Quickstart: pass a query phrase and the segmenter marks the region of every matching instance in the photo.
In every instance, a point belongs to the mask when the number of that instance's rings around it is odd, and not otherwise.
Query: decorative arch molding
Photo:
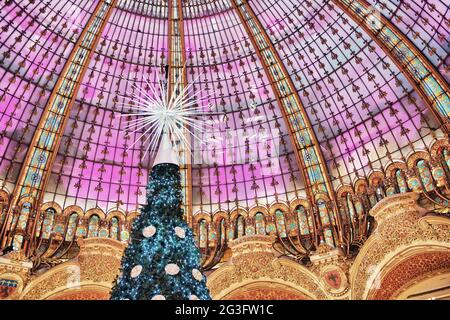
[[[86,212],[85,217],[87,219],[89,219],[91,216],[96,215],[102,220],[106,218],[104,211],[99,208],[92,208],[94,209],[90,209]]]
[[[354,189],[356,192],[357,193],[361,193],[365,192],[368,188],[368,184],[366,180],[362,178],[360,178],[356,180],[354,184]]]
[[[257,213],[261,213],[265,216],[267,216],[271,214],[268,209],[267,207],[261,206],[256,206],[252,208],[251,208],[248,213],[248,217],[250,218],[254,218]]]
[[[421,277],[417,279],[410,283],[407,287],[403,288],[399,294],[395,296],[396,300],[430,300],[437,299],[442,300],[448,299],[449,294],[448,281],[450,274],[448,269],[443,271],[437,271],[431,273],[425,277]]]
[[[127,222],[131,222],[140,214],[139,211],[136,210],[134,211],[129,212],[126,216],[126,220]]]
[[[111,211],[107,213],[106,218],[107,221],[111,221],[111,219],[115,217],[121,222],[125,222],[126,220],[126,216],[124,212],[114,209],[116,210],[111,210]]]
[[[218,211],[213,215],[212,220],[213,223],[218,226],[221,221],[221,220],[225,220],[225,223],[229,223],[229,216],[227,212],[223,211]]]
[[[194,223],[196,224],[203,220],[204,220],[208,223],[210,223],[212,220],[211,215],[205,212],[199,212],[201,213],[197,213],[193,218]]]
[[[56,292],[44,299],[46,300],[109,300],[111,287],[107,287],[95,284],[84,284],[74,289],[69,289],[58,292]]]
[[[269,210],[270,215],[275,216],[277,210],[279,210],[283,212],[284,214],[288,214],[290,212],[289,207],[287,204],[283,203],[277,203],[273,205],[272,205]]]
[[[398,170],[399,169],[404,171],[407,170],[407,167],[405,162],[401,161],[394,161],[387,165],[385,171],[386,177],[391,177],[395,175],[396,170]]]
[[[345,194],[349,193],[349,194],[353,195],[354,193],[352,186],[348,185],[341,185],[337,190],[336,195],[337,193],[337,199],[338,199],[342,198]]]
[[[369,187],[372,188],[374,188],[382,183],[385,177],[384,172],[380,170],[374,170],[369,174],[368,179]]]
[[[303,206],[305,209],[309,209],[310,207],[310,205],[307,199],[298,198],[293,200],[292,200],[289,205],[291,212],[295,211],[296,210],[298,206]]]
[[[230,242],[230,247],[232,251],[232,256],[229,262],[215,270],[208,278],[207,283],[213,298],[218,300],[230,298],[238,292],[242,292],[250,288],[260,287],[267,282],[273,284],[278,288],[282,288],[290,292],[295,292],[304,296],[310,299],[329,299],[319,278],[305,267],[292,260],[285,258],[279,258],[273,253],[272,244],[275,239],[273,236],[254,235],[241,237]]]
[[[428,152],[424,151],[416,151],[407,158],[407,164],[408,168],[414,168],[417,162],[417,161],[422,159],[428,161],[432,160],[431,159],[430,155]]]
[[[418,205],[417,201],[419,197],[418,193],[411,192],[391,196],[382,200],[375,205],[370,212],[376,222],[376,229],[363,245],[350,270],[351,299],[368,299],[381,297],[381,293],[377,292],[376,288],[380,285],[380,281],[388,281],[394,275],[395,267],[417,255],[438,252],[439,257],[434,267],[429,270],[425,268],[419,271],[425,274],[411,274],[410,279],[404,277],[401,283],[396,284],[396,289],[389,295],[383,298],[394,297],[400,289],[416,278],[438,269],[443,265],[448,269],[450,265],[449,261],[450,245],[449,241],[450,227],[450,218],[432,216],[423,208]]]
[[[438,159],[443,149],[446,148],[450,149],[450,142],[445,139],[438,139],[429,144],[429,150],[418,150],[410,152],[405,159],[392,160],[385,165],[383,170],[378,169],[370,171],[372,172],[366,178],[360,177],[350,184],[340,184],[336,189],[337,200],[346,192],[349,192],[353,194],[363,194],[372,191],[375,186],[375,182],[381,181],[385,188],[392,184],[392,181],[395,180],[395,174],[398,169],[401,170],[402,174],[405,178],[405,183],[410,178],[418,181],[419,178],[416,171],[416,162],[423,159],[430,166],[430,170],[437,169],[441,169],[440,165],[435,163],[437,162],[432,159]],[[447,182],[434,181],[437,187],[444,186]],[[435,176],[432,177],[436,180]],[[349,191],[353,188],[352,192]],[[445,178],[440,179],[445,180]]]
[[[58,203],[54,202],[46,202],[48,203],[44,203],[41,207],[41,211],[44,212],[48,209],[51,208],[53,208],[58,216],[63,214],[63,211],[61,207]]]
[[[250,281],[248,283],[244,284],[240,287],[220,298],[220,300],[312,300],[313,298],[308,293],[286,284],[273,281],[272,282],[258,281]]]
[[[74,205],[68,207],[63,210],[63,216],[67,217],[74,213],[76,213],[78,216],[80,218],[84,217],[84,212],[82,208],[78,206]]]
[[[104,238],[87,238],[78,240],[80,251],[78,258],[61,264],[53,268],[29,282],[20,296],[20,299],[27,300],[35,300],[52,299],[69,295],[93,290],[98,293],[109,291],[112,287],[113,282],[119,272],[120,264],[125,244],[115,240]]]
[[[422,280],[438,272],[449,272],[450,268],[450,246],[431,245],[425,241],[422,245],[417,244],[408,248],[394,252],[394,258],[381,266],[380,272],[376,276],[376,280],[368,291],[367,299],[372,300],[380,300],[395,299],[414,282]]]
[[[450,150],[450,144],[449,140],[445,139],[441,139],[436,141],[435,141],[430,149],[430,153],[432,158],[434,158],[438,156],[440,151],[445,148]]]
[[[244,216],[242,217],[247,218],[248,216],[248,212],[246,210],[239,208],[238,208],[234,210],[230,213],[230,219],[231,223],[235,223],[239,216]]]

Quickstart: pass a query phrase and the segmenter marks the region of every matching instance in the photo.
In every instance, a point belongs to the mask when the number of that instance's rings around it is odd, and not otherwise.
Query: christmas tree
[[[121,273],[117,279],[112,289],[111,300],[121,300],[125,299],[134,300],[210,300],[205,278],[200,271],[200,253],[195,243],[192,231],[183,218],[183,211],[181,207],[182,197],[179,167],[168,134],[164,133],[161,140],[161,144],[152,169],[147,190],[147,204],[142,208],[141,213],[133,223],[131,239],[122,259]]]

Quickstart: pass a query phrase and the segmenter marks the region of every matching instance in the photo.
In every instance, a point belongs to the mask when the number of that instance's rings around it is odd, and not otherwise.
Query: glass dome
[[[430,72],[448,88],[449,12],[444,1],[352,0],[269,1],[205,0],[181,1],[176,19],[183,40],[180,49],[185,60],[186,83],[211,95],[207,108],[214,112],[207,118],[215,126],[203,134],[203,139],[224,138],[228,132],[236,135],[232,145],[198,143],[194,145],[191,176],[184,182],[192,191],[192,213],[212,215],[220,211],[230,213],[238,209],[248,211],[257,206],[269,208],[274,203],[291,203],[299,199],[310,201],[308,184],[300,162],[305,160],[304,155],[293,142],[302,134],[302,129],[293,128],[287,119],[276,77],[288,79],[290,93],[301,101],[301,107],[308,118],[307,129],[316,141],[315,149],[323,164],[324,180],[329,181],[333,196],[344,186],[354,187],[358,180],[367,181],[374,172],[384,172],[391,162],[406,162],[416,151],[429,151],[434,142],[447,138],[445,128],[436,117],[426,92],[404,62],[426,57]],[[153,155],[143,157],[145,145],[141,139],[131,147],[139,132],[126,136],[124,114],[131,111],[126,101],[134,93],[133,84],[144,87],[147,78],[154,86],[165,77],[164,70],[171,57],[170,1],[118,0],[114,5],[91,55],[68,116],[43,194],[42,203],[55,202],[63,209],[74,205],[85,211],[96,208],[107,214],[115,209],[128,214],[137,210],[145,201],[145,190]],[[39,121],[66,64],[70,62],[70,56],[100,1],[51,0],[47,1],[18,0],[2,2],[0,18],[0,124],[0,187],[12,194]],[[377,12],[378,33],[374,32],[358,19],[358,3]],[[385,26],[395,27],[395,34],[405,40],[406,48],[399,57],[394,40],[380,34]],[[263,131],[272,151],[251,135]],[[268,53],[277,55],[275,61],[269,60]],[[280,68],[277,75],[271,70],[274,66]]]

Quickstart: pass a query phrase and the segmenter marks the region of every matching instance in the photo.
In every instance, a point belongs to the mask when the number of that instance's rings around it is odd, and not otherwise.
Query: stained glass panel
[[[354,221],[355,213],[354,205],[353,204],[352,197],[350,193],[347,193],[346,199],[347,201],[347,207],[351,222],[352,221]]]
[[[113,217],[111,220],[110,225],[111,223],[110,230],[110,238],[117,240],[118,240],[119,230],[119,221],[117,217]]]
[[[239,216],[237,219],[237,233],[236,233],[238,238],[244,236],[245,234],[245,221],[243,216]]]
[[[264,215],[262,213],[258,212],[257,214],[256,212],[255,219],[256,233],[259,235],[264,235],[266,234],[265,223]]]
[[[69,218],[68,224],[67,225],[67,229],[65,237],[65,241],[72,241],[75,235],[75,231],[77,226],[78,220],[78,214],[76,213],[72,213]]]
[[[397,169],[395,173],[396,182],[400,193],[404,193],[408,192],[408,187],[405,179],[401,170],[399,169]]]
[[[309,223],[304,206],[298,206],[296,212],[297,210],[297,214],[300,227],[300,234],[303,235],[308,235],[311,233],[312,229],[312,225]]]
[[[208,231],[207,224],[205,220],[201,220],[199,224],[199,247],[201,248],[205,248],[207,247],[208,239]]]
[[[417,163],[417,169],[423,185],[425,191],[431,191],[435,189],[433,180],[432,175],[427,163],[423,160],[419,160]]]
[[[284,213],[280,210],[276,210],[275,214],[277,231],[280,237],[285,237],[287,236],[286,231],[286,226]]]
[[[450,172],[450,151],[448,149],[444,149],[443,151],[443,155],[444,161],[448,171]]]
[[[90,218],[89,222],[88,231],[88,237],[98,237],[99,227],[100,218],[96,215],[92,215]]]
[[[43,223],[43,227],[42,229],[43,233],[42,238],[45,239],[49,239],[51,234],[53,230],[54,221],[56,212],[53,208],[48,208],[45,213],[45,217]]]

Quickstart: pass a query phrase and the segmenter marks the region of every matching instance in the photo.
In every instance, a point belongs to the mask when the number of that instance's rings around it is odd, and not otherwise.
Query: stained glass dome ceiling
[[[397,159],[403,160],[414,151],[425,149],[435,140],[444,136],[422,95],[417,92],[402,68],[382,44],[345,11],[338,0],[296,1],[279,0],[255,1],[247,1],[266,33],[302,103],[323,156],[333,189],[353,182]],[[222,137],[226,131],[243,133],[265,131],[280,148],[276,158],[254,141],[241,139],[230,149],[211,148],[205,145],[196,145],[196,153],[210,156],[209,161],[193,162],[191,179],[186,182],[192,185],[193,212],[230,211],[237,207],[246,208],[307,197],[306,187],[280,105],[280,95],[271,83],[273,77],[261,58],[261,53],[233,1],[194,1],[182,1],[182,21],[187,83],[193,83],[195,88],[212,94],[210,103],[216,113],[209,118],[217,124],[207,136]],[[86,210],[97,206],[107,213],[116,208],[129,213],[145,202],[145,188],[153,157],[142,158],[145,147],[141,140],[127,151],[135,136],[125,137],[124,132],[127,97],[133,92],[132,84],[144,86],[145,77],[156,85],[158,77],[164,78],[164,66],[169,63],[169,9],[167,1],[120,0],[113,9],[90,60],[70,114],[46,188],[43,202],[54,201],[64,207],[76,205]],[[84,27],[99,1],[23,1],[1,2],[0,65],[0,179],[3,188],[12,191],[39,120],[59,76]],[[435,69],[448,81],[449,10],[443,1],[419,1],[369,0],[368,4],[377,10],[414,44],[415,48],[427,57]],[[270,160],[276,169],[267,175],[264,168]],[[243,161],[229,161],[229,154],[241,154]],[[259,149],[257,160],[244,159]]]

